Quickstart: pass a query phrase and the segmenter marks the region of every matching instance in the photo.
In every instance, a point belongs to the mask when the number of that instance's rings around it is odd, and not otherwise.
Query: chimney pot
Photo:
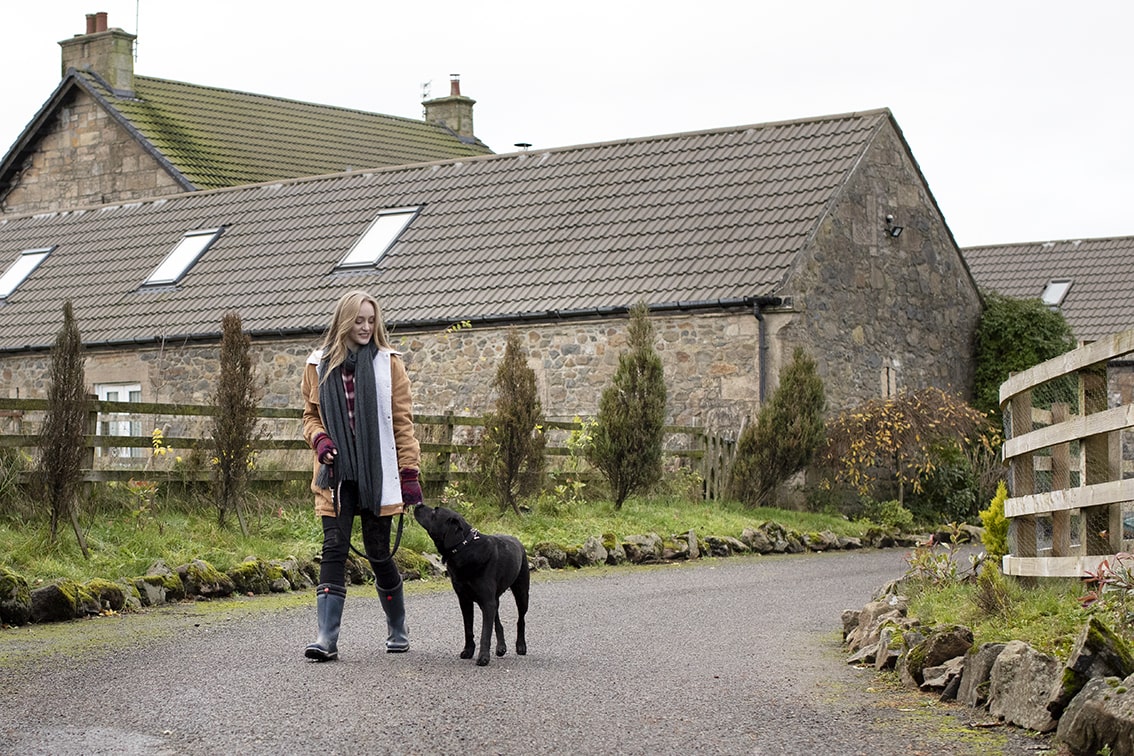
[[[95,14],[86,14],[86,34],[91,34],[95,33],[96,27],[96,18]]]
[[[96,15],[96,32],[102,32],[107,30],[107,12],[98,12]]]
[[[450,96],[460,96],[460,87],[459,74],[451,74],[451,87]]]

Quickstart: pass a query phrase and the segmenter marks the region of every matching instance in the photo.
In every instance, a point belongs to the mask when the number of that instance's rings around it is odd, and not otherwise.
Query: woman
[[[315,452],[315,473],[312,484],[317,514],[322,518],[323,544],[317,595],[318,638],[304,649],[306,658],[328,662],[338,658],[337,643],[346,591],[345,566],[355,514],[361,519],[362,542],[375,574],[375,582],[388,623],[387,652],[404,652],[409,649],[401,576],[389,552],[392,517],[423,501],[419,478],[419,444],[415,437],[409,379],[399,355],[390,346],[377,300],[363,291],[352,291],[340,297],[322,346],[309,356],[302,379],[304,438]]]

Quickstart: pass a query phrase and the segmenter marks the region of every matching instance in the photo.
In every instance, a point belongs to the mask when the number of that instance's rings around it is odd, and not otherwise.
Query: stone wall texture
[[[86,93],[76,90],[72,100],[62,107],[57,118],[47,129],[39,145],[26,160],[12,190],[0,203],[0,214],[14,215],[47,212],[168,195],[183,191],[154,158],[150,155]]]

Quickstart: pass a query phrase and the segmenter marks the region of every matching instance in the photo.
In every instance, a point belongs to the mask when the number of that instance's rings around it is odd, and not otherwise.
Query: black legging
[[[374,571],[377,586],[384,588],[394,588],[400,581],[400,573],[390,555],[391,516],[380,516],[368,509],[359,510],[357,485],[351,481],[341,483],[338,503],[339,517],[323,516],[322,520],[324,536],[319,575],[319,583],[345,586],[345,564],[349,549],[349,541],[356,513],[360,516],[363,543],[366,554],[372,559],[371,566]]]

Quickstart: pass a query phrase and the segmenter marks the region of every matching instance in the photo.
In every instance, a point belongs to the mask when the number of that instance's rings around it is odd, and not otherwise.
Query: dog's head
[[[443,554],[448,553],[468,539],[473,530],[469,523],[458,513],[444,507],[430,507],[423,505],[419,505],[414,508],[414,517],[432,539],[437,549]]]

